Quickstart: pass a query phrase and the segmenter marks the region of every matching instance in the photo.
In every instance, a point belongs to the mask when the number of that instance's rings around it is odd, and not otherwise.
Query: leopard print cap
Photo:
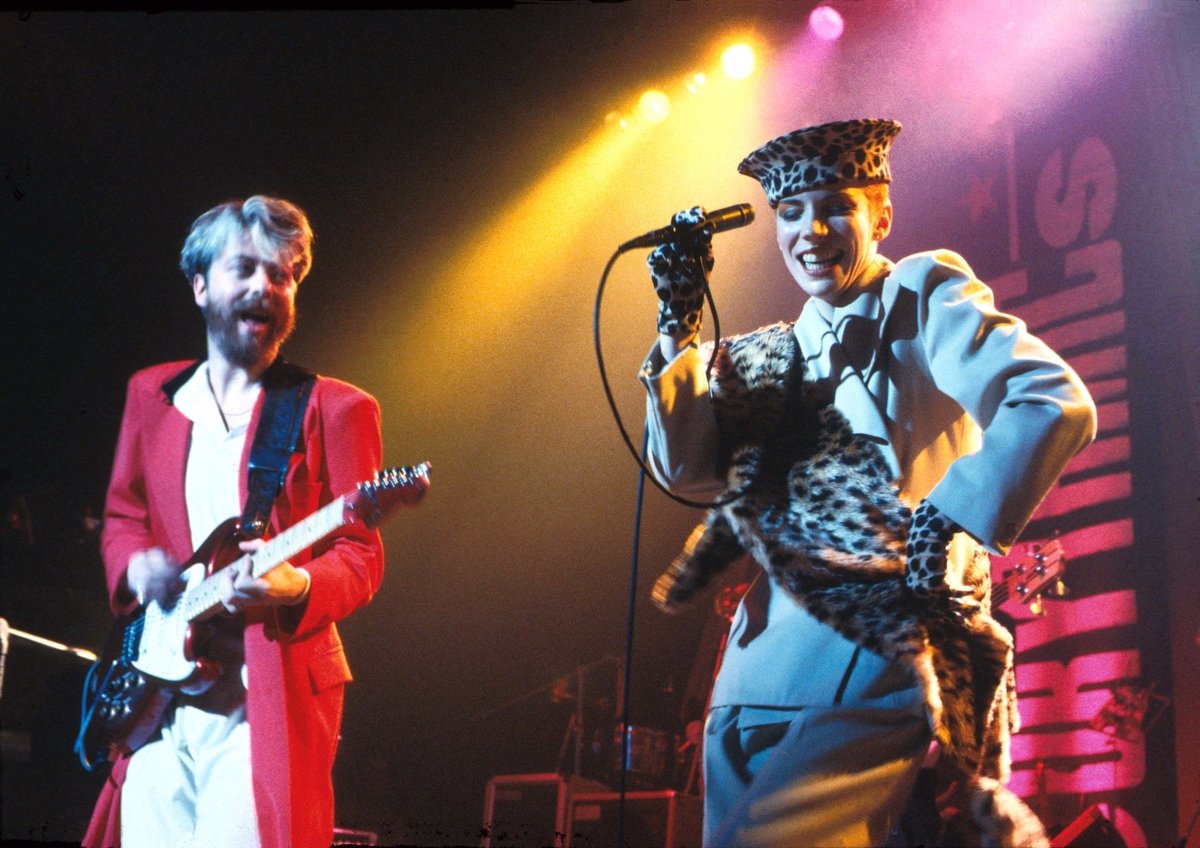
[[[806,190],[842,183],[866,184],[892,181],[887,151],[901,128],[900,122],[884,119],[856,119],[823,124],[794,131],[770,141],[746,157],[738,166],[738,172],[756,179],[762,184],[771,208],[775,209],[781,199]]]

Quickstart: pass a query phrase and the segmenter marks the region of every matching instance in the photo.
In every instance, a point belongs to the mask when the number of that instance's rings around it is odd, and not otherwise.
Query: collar
[[[833,377],[832,368],[841,374],[844,368],[851,368],[864,380],[868,380],[876,365],[886,320],[899,289],[890,275],[895,264],[883,256],[877,256],[874,266],[867,273],[869,280],[850,303],[834,308],[831,317],[823,313],[816,298],[810,298],[803,308],[795,329],[810,374],[819,380]]]
[[[227,433],[225,425],[210,387],[208,361],[202,361],[176,390],[174,396],[174,405],[181,414],[192,421],[195,426],[218,433],[223,436]],[[247,422],[243,421],[240,426],[234,426],[231,432],[235,433],[245,428]]]
[[[884,330],[891,306],[895,301],[898,288],[891,276],[892,263],[881,255],[871,273],[871,280],[851,303],[836,308],[829,319],[817,308],[817,302],[811,299],[806,303],[794,328],[806,369],[813,379],[827,382],[834,393],[834,405],[847,416],[856,433],[869,437],[880,444],[894,474],[898,474],[898,464],[890,447],[890,435],[881,405],[882,401],[873,394],[870,387],[880,385],[879,379],[872,379],[877,368]]]

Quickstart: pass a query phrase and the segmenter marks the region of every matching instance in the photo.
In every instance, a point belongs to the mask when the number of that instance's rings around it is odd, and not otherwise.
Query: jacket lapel
[[[150,455],[155,467],[146,475],[147,487],[154,491],[147,499],[161,513],[158,517],[162,530],[168,537],[172,554],[184,562],[193,552],[190,534],[184,482],[192,422],[176,410],[164,395],[162,399],[161,413],[150,435],[157,447]]]

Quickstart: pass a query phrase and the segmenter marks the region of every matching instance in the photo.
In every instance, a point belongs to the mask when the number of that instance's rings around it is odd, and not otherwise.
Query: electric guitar
[[[221,668],[203,656],[207,626],[202,623],[223,609],[219,589],[220,570],[245,555],[237,545],[250,537],[241,531],[239,519],[234,516],[217,527],[184,566],[185,589],[165,606],[153,600],[116,621],[104,651],[93,665],[84,683],[82,723],[74,748],[85,769],[92,770],[98,763],[138,749],[153,735],[176,691],[193,696],[207,691],[221,674]],[[383,470],[273,538],[250,556],[252,576],[257,579],[342,527],[357,522],[373,529],[400,506],[418,504],[429,487],[428,462],[417,466]]]
[[[1056,538],[1033,548],[1032,552],[1004,573],[1004,579],[992,589],[992,609],[998,609],[1010,601],[1015,604],[1028,606],[1035,615],[1041,615],[1043,611],[1042,602],[1043,595],[1061,597],[1066,591],[1062,583],[1062,576],[1065,571],[1066,557],[1061,544]]]

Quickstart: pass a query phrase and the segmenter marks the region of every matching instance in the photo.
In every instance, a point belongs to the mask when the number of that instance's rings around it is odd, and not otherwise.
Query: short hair
[[[206,277],[211,266],[234,236],[249,235],[260,250],[278,257],[281,263],[291,271],[294,280],[299,283],[311,269],[313,233],[306,215],[300,208],[285,200],[262,195],[256,195],[246,199],[223,203],[199,216],[192,225],[180,255],[180,268],[190,283],[198,273]]]
[[[862,187],[867,200],[870,213],[873,221],[877,220],[889,198],[890,194],[888,183],[873,183]]]

